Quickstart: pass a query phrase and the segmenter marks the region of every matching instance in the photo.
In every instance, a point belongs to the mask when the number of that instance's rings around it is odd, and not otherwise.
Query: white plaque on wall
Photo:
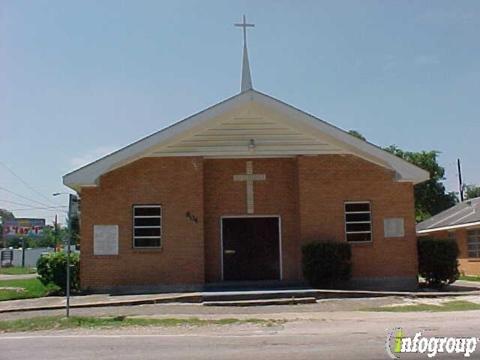
[[[387,237],[404,237],[405,233],[404,226],[404,218],[385,218],[384,221],[384,236]]]
[[[118,225],[94,225],[94,255],[118,255]]]

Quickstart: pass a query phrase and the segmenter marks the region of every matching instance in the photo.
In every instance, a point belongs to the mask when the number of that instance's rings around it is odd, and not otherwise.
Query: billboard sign
[[[29,237],[40,237],[43,233],[43,229],[45,226],[45,219],[31,218],[18,218],[10,220],[5,220],[3,223],[3,234],[4,238]]]

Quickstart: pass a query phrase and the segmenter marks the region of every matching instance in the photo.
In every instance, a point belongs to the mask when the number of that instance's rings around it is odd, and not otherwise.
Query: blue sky
[[[357,129],[372,142],[382,146],[395,144],[406,150],[439,150],[441,163],[447,170],[447,188],[456,190],[456,157],[462,158],[465,182],[480,184],[480,163],[478,159],[480,72],[480,1],[474,1],[192,1],[23,1],[3,0],[0,6],[0,208],[14,209],[16,217],[46,217],[50,223],[56,211],[52,209],[30,209],[36,207],[67,205],[67,196],[52,198],[52,192],[67,191],[60,180],[63,174],[232,95],[239,91],[242,41],[241,30],[232,26],[244,14],[257,25],[249,34],[249,53],[254,87],[345,129]]]

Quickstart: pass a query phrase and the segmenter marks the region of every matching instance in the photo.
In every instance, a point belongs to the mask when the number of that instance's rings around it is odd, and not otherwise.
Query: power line
[[[36,210],[42,210],[58,212],[63,212],[68,213],[66,212],[68,211],[53,207],[31,207],[27,208],[11,209],[8,209],[8,211],[12,212],[17,211]],[[63,206],[63,208],[65,207],[67,206]]]
[[[29,204],[21,203],[13,201],[2,199],[0,199],[0,202],[5,202],[10,203],[15,205],[24,206],[29,208],[34,209],[56,208],[66,208],[67,206],[62,205],[43,207],[34,207]]]
[[[25,206],[31,206],[31,204],[20,203],[18,202],[8,200],[4,199],[0,199],[0,202],[4,202],[9,203],[16,205]]]
[[[44,203],[30,198],[26,197],[15,192],[5,188],[1,186],[0,185],[0,190],[6,191],[7,192],[24,199],[41,205],[44,206],[51,206],[49,205]]]
[[[27,183],[21,176],[16,173],[4,163],[1,161],[0,160],[0,165],[1,165],[7,169],[10,173],[18,179],[29,189],[38,195],[47,200],[50,204],[54,204],[51,199],[50,199],[42,193]]]

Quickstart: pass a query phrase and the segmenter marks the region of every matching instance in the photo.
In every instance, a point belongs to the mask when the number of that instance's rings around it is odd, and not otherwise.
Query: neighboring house
[[[417,236],[426,236],[438,239],[447,238],[456,239],[460,252],[459,258],[460,268],[460,272],[469,275],[480,275],[480,198],[472,198],[456,205],[434,216],[429,219],[417,224]]]
[[[96,290],[116,288],[199,289],[206,284],[245,281],[273,281],[281,283],[302,282],[301,246],[311,241],[346,241],[353,245],[353,284],[386,288],[411,288],[417,286],[417,261],[413,186],[428,179],[427,172],[318,118],[254,89],[251,82],[245,46],[241,92],[215,105],[64,176],[64,184],[81,194],[81,288]]]

